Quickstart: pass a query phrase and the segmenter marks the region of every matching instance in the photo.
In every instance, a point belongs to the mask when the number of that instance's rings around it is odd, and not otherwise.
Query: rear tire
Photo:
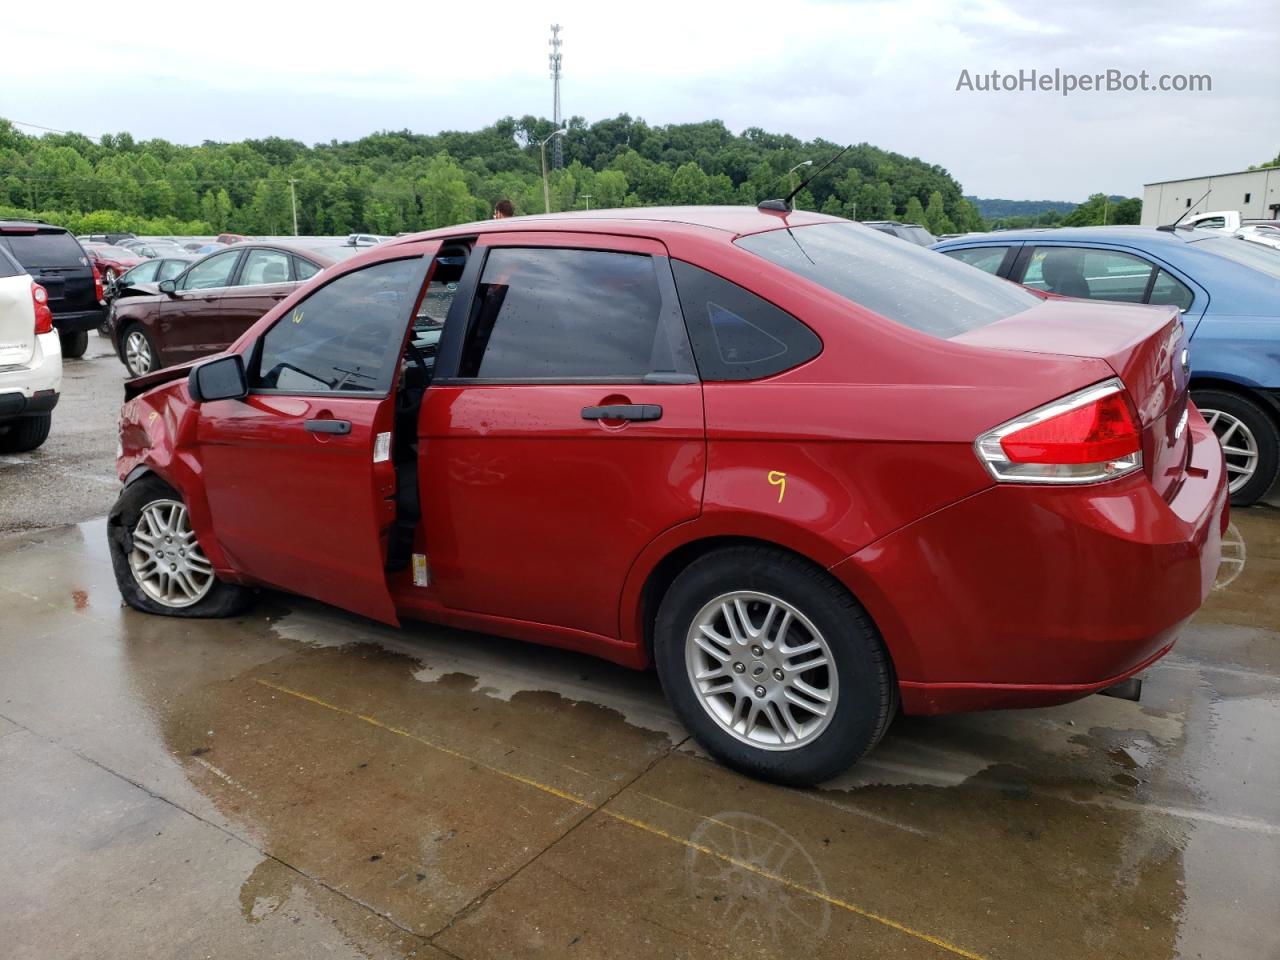
[[[84,355],[88,346],[88,331],[79,331],[71,333],[60,333],[59,336],[63,358],[76,359]]]
[[[1192,391],[1192,400],[1223,443],[1228,470],[1228,480],[1232,487],[1230,498],[1233,506],[1247,506],[1256,502],[1271,489],[1280,470],[1280,432],[1273,417],[1251,398],[1227,391],[1206,389]]]
[[[141,325],[135,324],[125,330],[121,338],[123,360],[130,377],[142,376],[159,368],[158,355],[154,341]]]
[[[51,429],[51,413],[37,416],[22,418],[11,423],[6,433],[0,434],[0,452],[11,453],[29,452],[38,448],[46,441]]]
[[[127,605],[147,613],[186,618],[230,617],[244,611],[253,598],[250,589],[218,580],[190,529],[181,495],[153,474],[128,485],[121,493],[108,518],[108,544],[117,585]]]
[[[800,787],[828,780],[864,756],[880,741],[897,709],[898,691],[890,657],[863,607],[830,575],[801,558],[771,548],[746,546],[721,549],[699,558],[678,575],[661,602],[655,627],[654,654],[661,683],[678,716],[701,746],[725,764],[750,776]]]

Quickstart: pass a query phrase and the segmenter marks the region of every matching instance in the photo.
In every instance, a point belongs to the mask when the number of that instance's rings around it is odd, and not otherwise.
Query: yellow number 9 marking
[[[785,495],[787,473],[779,471],[770,471],[767,476],[769,485],[779,486],[778,503],[782,503]]]

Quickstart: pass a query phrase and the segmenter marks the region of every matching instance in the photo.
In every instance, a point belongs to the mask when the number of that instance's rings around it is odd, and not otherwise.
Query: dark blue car
[[[1174,304],[1181,308],[1190,343],[1192,397],[1223,443],[1234,505],[1252,504],[1269,490],[1280,468],[1280,250],[1221,233],[1208,231],[1117,226],[1018,230],[960,237],[937,243],[933,249],[1007,279],[1064,296],[1135,303]]]

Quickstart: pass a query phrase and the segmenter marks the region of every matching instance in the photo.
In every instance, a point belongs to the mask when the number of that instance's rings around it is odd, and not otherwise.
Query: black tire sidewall
[[[88,331],[77,331],[69,333],[60,333],[59,336],[62,353],[65,358],[72,359],[77,359],[83,356],[87,349],[88,343]]]
[[[1219,410],[1241,420],[1253,434],[1258,446],[1258,462],[1254,475],[1247,484],[1230,498],[1233,506],[1247,506],[1256,502],[1271,489],[1280,470],[1280,432],[1273,417],[1261,405],[1246,397],[1226,391],[1206,389],[1192,391],[1192,400],[1200,410]]]
[[[51,429],[52,413],[28,417],[11,422],[8,426],[7,432],[0,434],[0,451],[8,453],[22,453],[34,450],[41,446],[47,439]]]
[[[108,544],[115,578],[122,597],[129,606],[147,613],[184,618],[206,618],[232,616],[245,608],[251,600],[251,592],[246,588],[216,580],[206,595],[199,601],[187,607],[169,607],[155,601],[144,592],[136,581],[129,563],[133,532],[145,507],[156,500],[168,499],[185,502],[180,494],[156,476],[150,474],[124,488],[108,516],[107,530]]]
[[[828,779],[858,760],[879,741],[896,706],[896,683],[882,643],[862,608],[825,572],[789,555],[758,548],[732,548],[707,555],[692,564],[676,578],[664,597],[655,623],[654,660],[665,692],[678,716],[703,748],[725,764],[753,776],[789,785],[809,785]],[[825,636],[833,654],[839,687],[836,710],[824,732],[812,743],[789,751],[772,751],[751,747],[730,735],[706,712],[692,686],[684,660],[687,631],[697,612],[714,597],[736,590],[753,590],[781,598],[803,612]]]

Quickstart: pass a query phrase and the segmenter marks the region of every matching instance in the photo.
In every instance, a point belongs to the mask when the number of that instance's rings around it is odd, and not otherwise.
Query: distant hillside
[[[1026,216],[1035,217],[1046,212],[1053,211],[1063,215],[1074,209],[1079,204],[1068,201],[989,199],[967,196],[966,198],[977,207],[982,217],[989,220],[1018,216]]]

